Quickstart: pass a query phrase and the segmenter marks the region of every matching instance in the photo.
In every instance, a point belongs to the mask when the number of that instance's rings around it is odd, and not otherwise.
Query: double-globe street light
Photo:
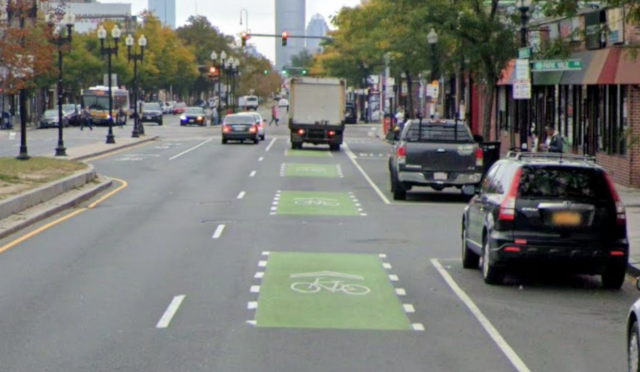
[[[227,77],[227,107],[229,104],[229,98],[231,98],[231,106],[234,113],[236,109],[235,99],[236,81],[236,76],[239,75],[239,69],[240,63],[237,58],[231,57],[227,62],[227,68],[225,74]]]
[[[55,27],[53,34],[57,39],[58,61],[57,103],[58,105],[58,142],[55,151],[55,156],[66,156],[66,149],[64,145],[63,132],[63,77],[63,46],[69,44],[70,46],[72,39],[72,30],[75,23],[75,15],[72,13],[66,13],[63,17],[61,23],[55,24],[56,17],[54,13],[49,13],[46,17],[46,21],[51,27]],[[67,29],[66,39],[63,35],[63,24]]]
[[[106,144],[115,144],[115,139],[113,133],[113,106],[112,83],[111,58],[114,53],[117,58],[118,54],[118,43],[122,32],[116,24],[111,31],[114,45],[113,48],[109,46],[105,47],[105,41],[107,37],[107,32],[101,24],[97,32],[100,43],[101,56],[107,55],[108,65],[108,83],[109,105],[109,112],[108,116],[109,130],[106,139]]]
[[[137,84],[137,65],[138,61],[143,62],[144,56],[144,50],[147,44],[147,40],[144,35],[141,35],[138,40],[138,44],[140,48],[140,53],[132,53],[132,48],[134,44],[134,39],[130,33],[125,40],[125,43],[127,47],[128,62],[134,61],[133,79],[134,103],[134,126],[132,134],[132,137],[137,138],[141,135],[144,135],[144,128],[142,123],[139,119],[138,107]]]
[[[431,60],[432,64],[431,73],[431,80],[430,84],[434,82],[438,77],[438,64],[436,58],[436,45],[438,42],[438,34],[432,27],[427,36],[427,41],[430,46]],[[432,97],[432,108],[433,116],[435,116],[435,106],[437,101],[437,97]]]
[[[222,73],[225,68],[225,64],[227,56],[225,51],[222,51],[218,56],[217,52],[213,51],[210,56],[213,64],[216,68],[218,72],[218,103],[217,101],[218,117],[220,121],[222,117],[221,95],[222,79]]]

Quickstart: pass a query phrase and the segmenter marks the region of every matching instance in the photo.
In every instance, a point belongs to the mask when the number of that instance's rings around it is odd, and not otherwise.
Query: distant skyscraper
[[[291,35],[301,36],[305,35],[306,5],[306,0],[275,0],[276,9],[275,10],[276,34],[280,36],[285,30]],[[301,52],[305,47],[305,39],[301,38],[290,38],[286,47],[282,46],[280,38],[276,38],[276,67],[279,71],[284,66],[289,64],[292,56]]]
[[[171,28],[171,29],[175,29],[176,25],[176,0],[148,0],[148,9],[165,25]]]
[[[329,28],[323,16],[319,14],[315,14],[311,19],[307,26],[306,32],[306,36],[321,37],[327,36]],[[320,44],[322,39],[306,39],[306,46],[310,53],[317,53],[321,51]]]

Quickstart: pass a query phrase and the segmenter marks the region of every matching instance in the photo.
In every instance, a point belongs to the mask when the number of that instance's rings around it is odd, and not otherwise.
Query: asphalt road
[[[376,137],[378,126],[349,126],[345,149],[330,155],[326,150],[290,152],[285,127],[268,127],[266,142],[220,145],[219,128],[181,128],[168,125],[161,141],[92,162],[100,173],[126,181],[128,186],[94,207],[61,222],[0,254],[0,358],[3,371],[386,371],[620,371],[625,369],[625,322],[628,308],[639,294],[630,283],[620,291],[602,290],[598,278],[528,275],[508,278],[507,286],[485,286],[478,271],[462,270],[460,259],[459,223],[465,200],[456,192],[416,192],[405,202],[394,202],[388,189],[387,158],[388,146]],[[23,235],[28,231],[0,242],[0,248]],[[40,226],[68,215],[71,211],[43,222]]]

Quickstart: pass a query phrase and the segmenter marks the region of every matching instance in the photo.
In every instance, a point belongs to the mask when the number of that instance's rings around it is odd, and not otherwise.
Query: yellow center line
[[[100,203],[119,192],[128,186],[128,183],[121,179],[111,178],[121,183],[119,187],[103,196],[102,197],[85,208],[80,208],[66,215],[44,225],[8,243],[0,248],[0,254],[11,248],[65,221],[80,214],[96,207]]]

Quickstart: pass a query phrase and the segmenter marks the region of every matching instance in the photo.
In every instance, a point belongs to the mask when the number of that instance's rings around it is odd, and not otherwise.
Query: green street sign
[[[582,61],[577,59],[572,60],[538,60],[532,62],[532,71],[563,71],[582,70]]]
[[[531,57],[531,49],[530,47],[527,47],[523,48],[519,48],[518,53],[518,59],[530,59]]]

